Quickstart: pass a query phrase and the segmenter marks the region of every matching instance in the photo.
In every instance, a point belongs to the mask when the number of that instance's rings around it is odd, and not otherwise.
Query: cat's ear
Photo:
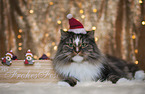
[[[69,33],[65,32],[62,28],[60,31],[61,31],[61,40],[65,39],[66,37],[67,39],[68,34]]]
[[[94,38],[94,30],[90,31],[87,31],[87,35],[91,38]]]

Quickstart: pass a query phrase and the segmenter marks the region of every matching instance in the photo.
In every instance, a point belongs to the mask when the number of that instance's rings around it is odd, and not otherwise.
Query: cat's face
[[[87,35],[83,35],[79,34],[70,33],[68,37],[62,41],[64,41],[62,48],[63,49],[62,52],[65,53],[70,53],[71,56],[79,55],[82,56],[86,56],[86,54],[94,52],[93,51],[93,46],[89,44],[89,38],[88,40]]]
[[[97,59],[100,54],[100,52],[97,47],[94,40],[94,31],[90,31],[86,33],[88,34],[76,34],[71,32],[67,32],[61,31],[61,40],[59,46],[58,45],[58,50],[54,59],[54,62],[57,62],[68,64],[72,62],[72,58],[75,56],[79,56],[83,57],[84,62],[85,61],[89,61],[92,62]]]

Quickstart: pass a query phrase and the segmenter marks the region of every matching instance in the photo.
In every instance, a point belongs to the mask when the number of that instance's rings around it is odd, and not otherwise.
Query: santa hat
[[[12,59],[13,55],[12,50],[9,51],[11,52],[6,53],[6,55],[10,55]]]
[[[29,49],[26,54],[25,56],[29,55],[33,57],[33,54],[32,54],[30,49]]]
[[[85,29],[84,28],[84,27],[79,21],[74,18],[73,18],[72,14],[68,14],[67,17],[69,20],[70,30],[69,28],[68,32],[73,32],[77,34],[86,34],[87,33]]]

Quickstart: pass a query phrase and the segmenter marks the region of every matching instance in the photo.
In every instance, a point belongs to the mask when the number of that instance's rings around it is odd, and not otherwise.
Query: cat
[[[100,81],[102,82],[107,80],[108,81],[112,81],[110,82],[115,83],[121,78],[123,78],[132,79],[136,71],[140,70],[139,69],[135,64],[127,64],[127,62],[118,58],[107,55],[102,54],[100,50],[98,48],[95,42],[94,37],[94,31],[87,31],[87,34],[78,34],[71,32],[64,32],[62,29],[61,31],[61,38],[60,42],[58,46],[58,49],[54,58],[53,62],[53,66],[56,72],[60,77],[63,81],[67,82],[70,86],[75,86],[77,83],[77,81],[83,82],[86,81]]]

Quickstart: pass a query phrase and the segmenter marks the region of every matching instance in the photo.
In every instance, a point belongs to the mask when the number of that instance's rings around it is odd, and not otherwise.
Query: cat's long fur
[[[77,34],[70,32],[65,32],[61,30],[61,38],[60,43],[59,43],[57,52],[53,61],[53,64],[54,68],[56,71],[64,81],[68,82],[71,86],[74,86],[76,83],[76,81],[98,81],[98,80],[102,81],[109,80],[115,83],[121,78],[123,77],[129,79],[131,79],[133,76],[134,72],[138,70],[139,69],[132,64],[132,65],[127,64],[126,61],[107,55],[108,56],[103,55],[100,51],[95,43],[94,38],[94,31],[90,31],[86,33],[88,34]],[[132,68],[133,67],[136,69],[131,70]]]

